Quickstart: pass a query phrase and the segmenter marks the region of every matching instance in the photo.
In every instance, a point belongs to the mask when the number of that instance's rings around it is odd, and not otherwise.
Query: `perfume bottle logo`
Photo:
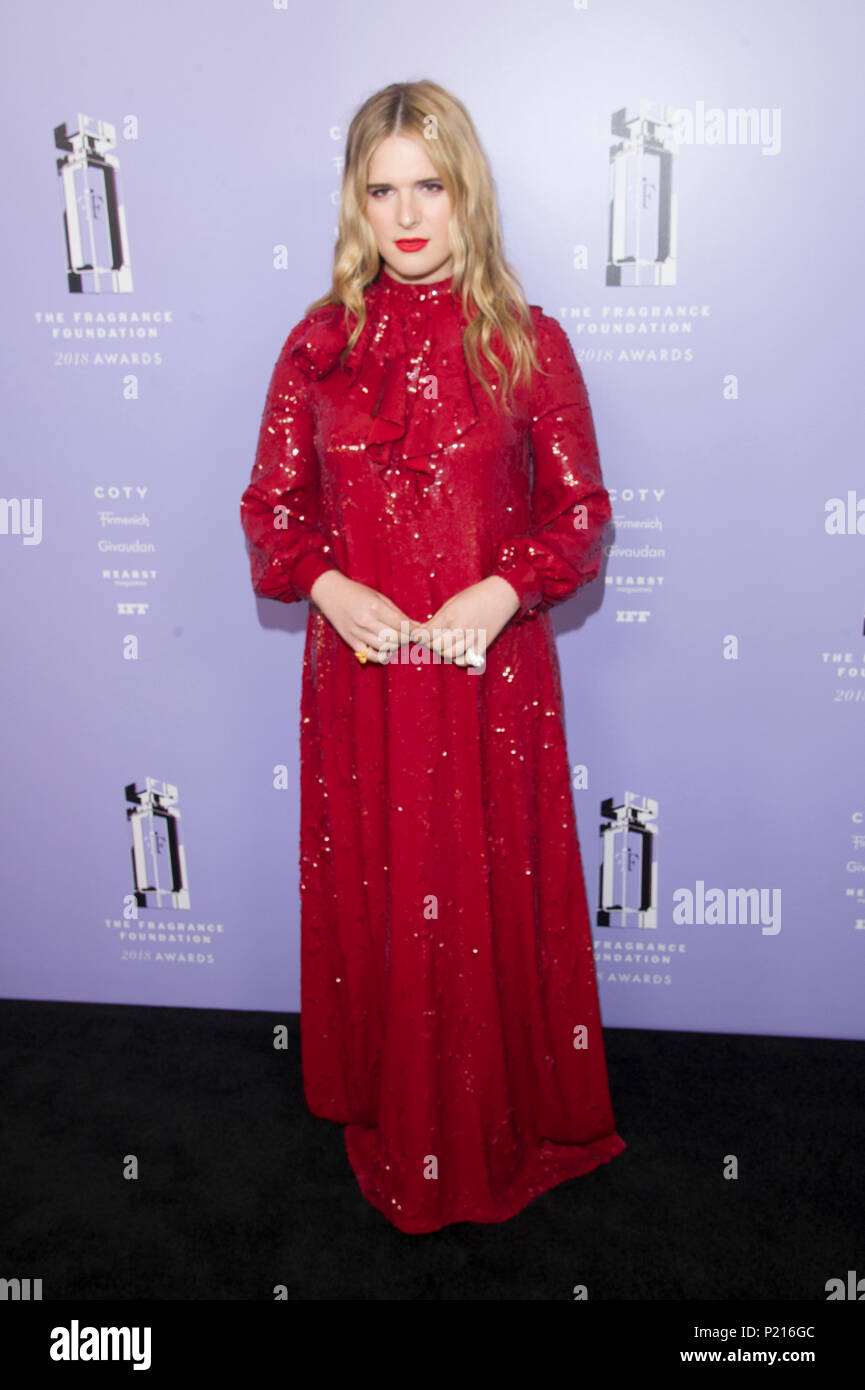
[[[625,791],[622,803],[614,806],[613,798],[606,798],[601,805],[601,813],[609,822],[600,826],[602,843],[597,920],[598,926],[657,929],[658,866],[654,851],[654,838],[657,833],[658,801]]]
[[[609,241],[606,281],[607,286],[634,287],[674,285],[676,280],[677,205],[673,188],[676,108],[643,99],[639,105],[639,114],[627,120],[625,107],[614,113],[611,119],[611,131],[621,142],[610,147]]]
[[[133,288],[124,209],[120,196],[117,158],[107,152],[116,146],[115,128],[112,124],[80,114],[71,131],[65,122],[54,129],[55,146],[65,153],[57,161],[64,203],[63,222],[67,261],[67,283],[71,293],[131,292]]]
[[[181,841],[177,787],[148,777],[145,781],[143,790],[138,790],[135,783],[125,786],[125,799],[132,804],[126,811],[132,838],[131,854],[135,902],[140,907],[160,907],[168,905],[181,909],[190,907],[184,847]]]

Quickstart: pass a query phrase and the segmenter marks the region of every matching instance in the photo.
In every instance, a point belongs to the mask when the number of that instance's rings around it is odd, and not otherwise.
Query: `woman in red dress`
[[[403,1232],[421,1234],[455,1222],[504,1222],[542,1192],[610,1160],[624,1149],[611,1111],[589,919],[565,740],[560,673],[549,608],[597,576],[610,505],[600,468],[588,395],[568,337],[557,321],[527,303],[503,251],[493,180],[471,119],[461,103],[434,82],[391,85],[366,101],[350,123],[331,289],[291,331],[276,362],[265,404],[253,471],[240,506],[255,592],[287,603],[310,598],[301,695],[301,1040],[305,1098],[312,1113],[344,1125],[348,1159],[364,1196]]]

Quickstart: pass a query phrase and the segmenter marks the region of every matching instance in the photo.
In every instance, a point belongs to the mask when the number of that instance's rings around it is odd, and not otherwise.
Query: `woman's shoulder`
[[[349,336],[345,321],[345,307],[341,304],[328,304],[318,307],[303,316],[288,333],[279,357],[284,363],[298,368],[311,379],[318,379],[333,369],[346,345]]]
[[[514,314],[514,323],[519,325],[520,336],[528,343],[532,343],[540,364],[549,370],[552,363],[554,370],[571,370],[574,355],[570,339],[559,320],[546,313],[540,305],[525,302],[530,322],[527,327],[524,315]],[[493,345],[495,350],[511,358],[503,334],[496,329],[493,334]]]
[[[535,413],[567,404],[587,405],[588,399],[585,384],[571,339],[560,319],[544,312],[540,305],[529,304],[536,337],[536,355],[542,372],[533,374],[533,399]]]
[[[539,305],[528,304],[539,348],[545,355],[560,361],[567,361],[574,356],[573,348],[570,337],[559,319],[548,314]]]

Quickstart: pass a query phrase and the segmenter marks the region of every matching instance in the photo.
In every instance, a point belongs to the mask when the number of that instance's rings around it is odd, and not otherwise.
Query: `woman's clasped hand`
[[[383,664],[391,661],[401,646],[427,647],[431,655],[459,666],[475,666],[520,607],[516,591],[501,576],[493,575],[461,590],[449,598],[425,621],[417,621],[408,615],[386,595],[333,569],[321,574],[310,591],[311,599],[353,651],[366,654],[367,660]]]

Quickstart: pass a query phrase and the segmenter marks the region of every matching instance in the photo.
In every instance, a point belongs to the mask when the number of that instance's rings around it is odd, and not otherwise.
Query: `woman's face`
[[[375,149],[369,163],[367,176],[366,215],[375,235],[378,249],[389,274],[399,282],[431,283],[452,275],[453,262],[448,239],[448,227],[451,215],[450,199],[425,148],[415,140],[400,136],[392,136],[383,140]],[[412,250],[411,242],[424,243]]]

